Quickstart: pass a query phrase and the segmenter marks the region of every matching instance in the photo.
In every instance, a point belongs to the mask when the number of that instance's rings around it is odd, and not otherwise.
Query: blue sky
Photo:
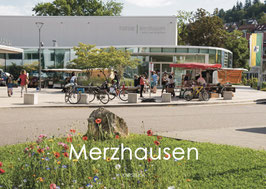
[[[179,10],[194,11],[198,8],[203,8],[211,12],[216,8],[223,8],[226,10],[232,8],[233,5],[236,4],[237,0],[179,0],[118,0],[116,1],[124,3],[124,8],[122,14],[124,16],[140,16],[171,15],[175,15],[178,9]],[[0,0],[0,15],[33,15],[32,7],[39,2],[52,2],[52,0]],[[241,1],[244,2],[244,0]]]

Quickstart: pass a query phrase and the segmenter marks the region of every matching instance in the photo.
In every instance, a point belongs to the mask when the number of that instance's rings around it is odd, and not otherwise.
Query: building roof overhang
[[[14,54],[18,53],[22,53],[23,51],[23,49],[9,46],[1,45],[0,46],[0,53],[16,53]]]

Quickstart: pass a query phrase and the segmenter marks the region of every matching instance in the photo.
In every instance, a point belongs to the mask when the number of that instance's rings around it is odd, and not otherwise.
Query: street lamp
[[[40,22],[37,22],[35,23],[39,30],[39,81],[38,86],[40,92],[41,90],[41,49],[42,45],[41,40],[41,28],[43,27],[44,23]]]

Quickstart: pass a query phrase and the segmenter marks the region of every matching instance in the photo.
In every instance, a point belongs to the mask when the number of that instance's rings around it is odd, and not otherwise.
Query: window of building
[[[189,48],[189,53],[199,53],[199,49],[197,48]]]
[[[22,53],[18,54],[8,54],[8,59],[14,59],[14,60],[18,59],[22,59]]]
[[[176,53],[188,53],[188,49],[186,48],[176,48]]]
[[[161,53],[162,51],[162,49],[160,48],[150,48],[150,52],[153,53]]]
[[[210,53],[209,52],[209,50],[207,49],[199,49],[199,53],[206,54]]]
[[[163,48],[163,52],[166,53],[175,53],[175,48]]]

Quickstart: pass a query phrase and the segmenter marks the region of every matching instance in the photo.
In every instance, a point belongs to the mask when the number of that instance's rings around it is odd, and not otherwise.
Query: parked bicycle
[[[66,85],[65,88],[66,88],[65,93],[65,102],[67,103],[69,102],[71,104],[76,104],[80,101],[81,97],[81,93],[82,92],[78,91],[77,86],[78,85],[70,83]]]
[[[209,99],[209,93],[205,90],[205,86],[194,86],[194,84],[191,88],[184,90],[186,91],[182,94],[184,94],[184,98],[186,101],[190,101],[194,98],[198,99],[197,98],[201,101],[208,101]]]
[[[103,104],[107,104],[109,101],[109,94],[105,85],[107,84],[105,83],[100,86],[80,86],[71,84],[67,84],[66,86],[65,95],[65,102],[68,103],[75,104],[79,103],[81,99],[81,95],[82,91],[79,89],[83,89],[84,93],[88,94],[89,103],[93,102],[95,99],[100,100]]]

